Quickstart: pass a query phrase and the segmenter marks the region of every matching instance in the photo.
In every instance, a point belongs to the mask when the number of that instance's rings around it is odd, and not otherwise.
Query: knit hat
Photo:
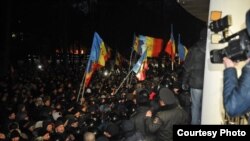
[[[173,92],[168,88],[164,87],[165,88],[161,88],[159,91],[159,99],[161,100],[167,105],[175,104],[177,101],[177,100]]]

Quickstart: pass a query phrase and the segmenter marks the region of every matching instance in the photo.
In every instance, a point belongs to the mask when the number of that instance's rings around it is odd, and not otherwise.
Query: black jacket
[[[205,62],[205,52],[206,40],[200,40],[200,41],[196,43],[193,47],[190,48],[186,58],[183,66],[184,68],[183,80],[183,84],[187,84],[189,87],[197,89],[203,89],[204,72]]]
[[[146,133],[145,126],[146,113],[149,109],[150,108],[145,106],[142,106],[138,107],[138,108],[134,114],[132,114],[130,120],[134,123],[136,131],[140,132],[142,134],[146,141],[154,141],[154,135],[150,134],[151,133]]]

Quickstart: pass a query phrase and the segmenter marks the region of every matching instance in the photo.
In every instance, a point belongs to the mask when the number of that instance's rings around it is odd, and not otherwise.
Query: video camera
[[[248,11],[246,14],[246,24],[247,28],[240,31],[232,35],[227,37],[223,34],[224,38],[218,42],[220,43],[224,43],[228,42],[228,46],[222,49],[218,49],[212,50],[210,52],[210,59],[212,63],[222,63],[223,61],[223,57],[227,57],[231,59],[236,62],[246,60],[249,56],[250,58],[250,10],[248,10]],[[231,25],[229,21],[231,21],[230,20],[229,16],[227,16],[223,18],[213,22],[209,25],[210,30],[217,33],[218,32],[223,30]]]

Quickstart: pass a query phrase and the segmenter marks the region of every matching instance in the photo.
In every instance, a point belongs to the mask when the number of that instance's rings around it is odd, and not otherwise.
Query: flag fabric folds
[[[144,42],[146,42],[147,50],[147,57],[158,57],[161,51],[162,47],[163,40],[161,39],[149,37],[146,37],[146,41]]]
[[[102,66],[105,66],[105,64],[107,56],[107,51],[104,43],[100,36],[99,37],[98,33],[95,32],[94,35],[93,43],[92,44],[92,48],[94,45],[94,48],[99,48],[98,54],[99,52],[98,60],[98,64]]]
[[[147,59],[147,50],[145,51],[144,52],[140,58],[137,62],[132,69],[132,71],[136,73],[136,77],[137,77],[139,81],[142,81],[146,79],[146,70],[148,70]]]
[[[165,52],[171,56],[171,61],[174,62],[175,57],[176,53],[175,40],[174,39],[172,25],[171,27],[171,36],[168,42],[167,43],[165,48]]]
[[[186,47],[180,42],[180,36],[179,34],[178,43],[178,52],[180,60],[180,61],[184,61],[187,53],[188,51]]]
[[[134,49],[138,54],[142,55],[142,52],[143,54],[146,49],[146,44],[144,44],[145,40],[145,36],[140,35],[138,36],[134,35],[134,43],[133,47]]]
[[[84,82],[86,87],[88,86],[93,73],[99,66],[105,66],[105,60],[106,62],[105,56],[107,56],[107,52],[103,41],[98,34],[95,31],[93,40],[90,54],[86,69],[85,74],[86,72],[85,80]]]
[[[158,38],[155,38],[147,36],[140,35],[137,37],[136,35],[134,38],[134,43],[133,47],[136,52],[141,55],[147,48],[147,57],[158,57],[161,51],[162,47],[163,40]]]

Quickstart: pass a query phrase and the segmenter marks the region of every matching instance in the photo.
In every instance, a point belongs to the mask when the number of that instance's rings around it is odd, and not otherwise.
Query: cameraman
[[[223,62],[225,66],[224,75],[224,80],[223,96],[224,106],[227,113],[231,116],[240,116],[245,114],[250,111],[250,57],[248,57],[248,61],[247,59],[246,64],[242,69],[242,73],[241,76],[237,79],[237,74],[235,66],[235,63],[230,59],[224,56],[223,61]]]

